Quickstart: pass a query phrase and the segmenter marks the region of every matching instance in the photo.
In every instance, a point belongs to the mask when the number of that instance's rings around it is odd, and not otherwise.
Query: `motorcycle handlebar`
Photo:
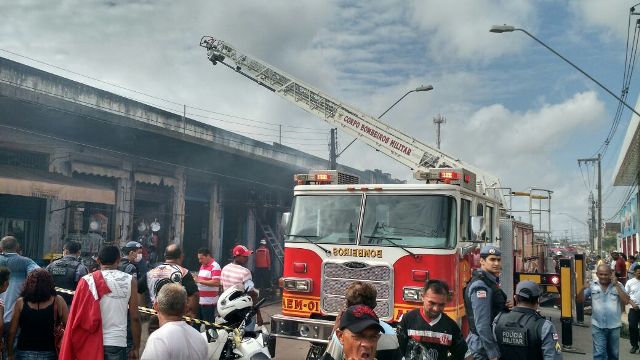
[[[254,308],[259,308],[266,300],[266,298],[261,298],[263,299],[260,299],[256,305],[255,304]]]

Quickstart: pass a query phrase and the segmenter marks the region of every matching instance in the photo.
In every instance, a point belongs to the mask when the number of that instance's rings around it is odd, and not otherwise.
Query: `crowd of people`
[[[480,250],[480,269],[474,272],[464,291],[465,310],[469,320],[469,333],[466,339],[457,323],[444,312],[451,295],[449,285],[444,281],[432,279],[425,282],[422,292],[422,306],[403,314],[395,330],[375,316],[376,290],[371,284],[355,281],[346,290],[346,310],[338,316],[332,337],[322,360],[359,359],[395,360],[400,359],[412,360],[531,359],[555,360],[563,358],[558,334],[553,324],[537,312],[538,305],[542,290],[539,285],[531,281],[520,281],[515,290],[515,307],[500,288],[498,275],[501,271],[501,254],[498,248],[488,245]]]
[[[62,257],[41,268],[33,260],[18,254],[18,240],[12,236],[5,236],[0,241],[0,314],[3,320],[0,324],[2,359],[88,359],[103,358],[108,360],[143,359],[207,359],[207,343],[194,324],[188,324],[183,320],[184,316],[215,322],[217,299],[221,291],[236,286],[246,289],[255,302],[259,292],[248,267],[249,256],[254,253],[241,244],[232,249],[233,261],[223,268],[214,259],[211,252],[205,248],[199,249],[196,256],[200,265],[199,271],[193,273],[183,266],[184,256],[181,248],[175,244],[167,245],[164,254],[164,261],[152,267],[143,258],[142,244],[131,240],[122,249],[111,245],[103,246],[95,258],[97,269],[89,269],[80,258],[81,248],[79,242],[69,241],[64,244]],[[256,265],[260,287],[271,288],[270,255],[264,239],[256,250],[259,254]],[[158,315],[150,317],[149,336],[144,351],[141,351],[141,317],[137,305],[152,306]],[[256,322],[262,325],[262,317],[258,312]]]

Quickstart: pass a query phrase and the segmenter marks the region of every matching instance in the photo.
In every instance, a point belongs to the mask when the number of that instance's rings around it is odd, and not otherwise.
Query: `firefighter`
[[[480,269],[473,272],[472,276],[464,290],[464,304],[468,319],[470,332],[466,340],[470,351],[476,360],[485,359],[497,359],[500,355],[498,347],[492,332],[492,324],[494,319],[500,312],[507,311],[510,304],[505,293],[499,287],[499,275],[501,271],[501,252],[496,246],[486,245],[480,250]]]
[[[254,256],[255,264],[256,287],[262,291],[262,290],[271,288],[271,257],[269,249],[267,247],[267,243],[266,239],[261,239],[259,248],[255,252],[255,258]]]
[[[55,286],[58,287],[69,290],[75,290],[79,280],[85,275],[90,272],[80,259],[81,249],[81,243],[74,241],[68,241],[64,244],[63,251],[63,257],[49,264],[46,269],[53,277]],[[71,304],[73,296],[62,292],[61,295],[69,307]]]
[[[523,281],[517,284],[515,295],[517,304],[510,312],[498,314],[494,321],[493,330],[502,359],[514,359],[527,360],[531,359],[558,360],[562,359],[561,347],[558,341],[559,337],[554,325],[537,312],[538,301],[542,291],[539,285],[531,281]]]

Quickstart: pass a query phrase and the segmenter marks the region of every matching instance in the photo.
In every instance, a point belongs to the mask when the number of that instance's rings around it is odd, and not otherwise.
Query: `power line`
[[[629,50],[629,36],[631,29],[631,16],[635,14],[632,7],[628,16],[628,27],[625,54],[625,60],[623,76],[623,80],[620,98],[624,101],[626,101],[629,91],[630,84],[634,71],[637,58],[638,48],[638,42],[640,39],[640,20],[637,20],[634,29],[633,37],[631,41],[631,50]],[[623,102],[619,102],[610,128],[604,141],[596,151],[593,156],[596,154],[600,154],[604,157],[616,133],[620,123],[621,118],[625,108]]]
[[[129,114],[119,110],[108,108],[80,100],[62,96],[38,89],[4,80],[0,80],[0,82],[9,84],[36,92],[68,100],[76,103],[110,112],[121,114],[125,116],[142,120],[146,123],[148,123],[167,129],[182,132],[184,128],[173,124],[155,120],[141,115]],[[193,129],[188,132],[200,135],[206,140],[213,141],[217,138],[222,141],[235,143],[243,145],[253,146],[257,145],[255,144],[220,136],[217,132],[207,132]],[[80,114],[53,106],[39,103],[14,97],[15,99],[64,112],[92,119],[100,122],[118,126],[122,126],[121,124],[94,116],[84,114]],[[271,147],[268,149],[278,154],[279,153],[291,155],[289,152],[281,151]]]
[[[267,124],[275,126],[284,125],[282,124],[256,120],[241,116],[224,113],[202,108],[195,106],[187,105],[168,99],[153,95],[110,82],[103,80],[52,64],[24,55],[8,50],[0,48],[1,51],[45,65],[66,72],[82,77],[104,84],[123,90],[175,105],[181,106],[187,106],[188,108],[206,112],[208,113],[230,117],[257,123]],[[314,130],[317,131],[325,131],[325,129],[305,127],[290,125],[285,126],[298,129]],[[177,113],[181,113],[181,110],[171,109]],[[137,101],[137,100],[124,96],[122,96],[131,100]]]
[[[620,205],[618,206],[618,210],[614,213],[615,214],[606,220],[606,221],[610,221],[620,215],[622,211],[627,204],[627,203],[636,191],[638,183],[637,184],[637,179],[630,185],[628,190]]]

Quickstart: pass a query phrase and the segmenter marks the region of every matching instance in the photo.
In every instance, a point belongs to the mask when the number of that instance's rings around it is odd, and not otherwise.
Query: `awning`
[[[89,164],[80,162],[71,162],[71,170],[78,173],[85,174],[101,176],[109,177],[122,178],[129,178],[129,172],[124,170],[97,165],[93,164]]]
[[[146,183],[156,185],[162,185],[172,187],[176,187],[178,182],[176,178],[165,176],[155,175],[146,173],[136,172],[134,175],[135,181],[139,183]]]
[[[0,194],[6,194],[51,199],[88,202],[107,204],[115,204],[115,194],[114,190],[87,182],[58,174],[41,170],[9,166],[5,165],[0,165]]]

